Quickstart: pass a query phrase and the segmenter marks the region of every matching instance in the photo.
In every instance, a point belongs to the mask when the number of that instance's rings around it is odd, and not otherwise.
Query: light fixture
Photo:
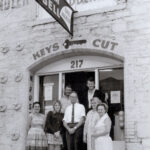
[[[105,70],[100,70],[100,72],[110,72],[114,70],[112,69],[103,69]]]

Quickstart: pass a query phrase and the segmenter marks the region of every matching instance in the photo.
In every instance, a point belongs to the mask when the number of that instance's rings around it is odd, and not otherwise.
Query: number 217
[[[71,68],[81,68],[83,64],[83,60],[75,60],[71,61]]]

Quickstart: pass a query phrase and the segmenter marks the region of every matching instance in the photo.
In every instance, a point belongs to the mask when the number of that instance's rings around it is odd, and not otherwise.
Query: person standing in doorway
[[[71,103],[70,99],[69,98],[70,95],[72,91],[72,88],[70,84],[69,84],[65,86],[64,97],[63,95],[61,99],[60,99],[62,106],[62,113],[64,113],[66,109]]]
[[[66,137],[68,150],[82,150],[83,144],[83,126],[85,119],[85,109],[83,105],[78,103],[78,97],[76,92],[74,90],[70,95],[71,105],[69,105],[66,109],[63,120],[64,127],[66,128]]]
[[[62,106],[62,113],[64,113],[66,109],[70,104],[71,106],[71,102],[69,98],[69,97],[72,91],[72,88],[70,84],[68,84],[65,86],[64,97],[63,95],[61,99],[60,99]],[[62,150],[67,150],[67,146],[66,135],[66,130],[64,126],[62,132],[63,145]]]
[[[83,93],[83,99],[82,100],[84,101],[81,102],[85,107],[87,113],[91,108],[91,99],[94,97],[98,97],[103,103],[105,100],[105,95],[102,91],[95,89],[95,83],[94,78],[90,77],[89,79],[88,77],[87,84],[88,89]]]

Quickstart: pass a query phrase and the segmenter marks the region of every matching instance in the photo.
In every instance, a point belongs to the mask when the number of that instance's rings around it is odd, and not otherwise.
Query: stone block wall
[[[36,20],[36,8],[34,0],[30,0],[24,5],[17,4],[15,8],[9,7],[9,9],[2,9],[2,5],[3,0],[1,0],[0,3],[0,28],[0,116],[1,120],[0,125],[0,149],[7,150],[24,150],[25,148],[26,127],[28,115],[29,94],[30,80],[30,72],[27,68],[35,62],[32,54],[52,43],[66,39],[70,39],[74,40],[80,38],[89,36],[111,38],[119,42],[120,48],[122,52],[120,55],[124,57],[124,80],[125,114],[125,124],[126,146],[126,150],[146,150],[150,149],[149,141],[150,137],[149,130],[150,132],[150,118],[149,114],[150,102],[149,98],[150,96],[150,51],[149,53],[150,45],[150,23],[149,21],[150,15],[149,11],[150,7],[150,0],[127,0],[126,6],[121,9],[108,11],[108,12],[99,13],[88,15],[80,16],[80,12],[75,14],[74,25],[74,36],[72,37],[56,22],[48,19],[46,20]]]

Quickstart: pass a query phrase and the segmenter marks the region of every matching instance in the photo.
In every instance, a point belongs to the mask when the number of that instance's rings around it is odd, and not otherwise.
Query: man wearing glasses
[[[69,105],[66,109],[63,120],[64,127],[66,128],[66,137],[68,150],[81,150],[83,146],[83,126],[85,119],[85,109],[83,105],[78,103],[78,98],[77,93],[73,91],[70,95],[71,105]]]

